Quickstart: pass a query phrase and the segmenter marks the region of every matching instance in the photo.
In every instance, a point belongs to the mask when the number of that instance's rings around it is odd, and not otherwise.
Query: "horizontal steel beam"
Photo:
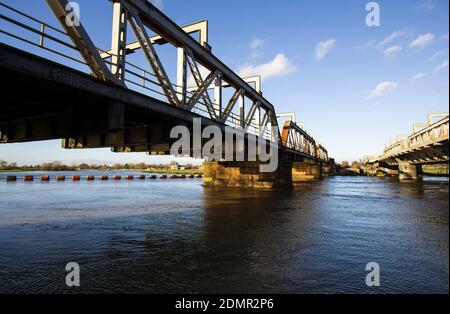
[[[204,47],[208,42],[208,23],[207,19],[202,21],[198,22],[181,27],[183,31],[190,35],[194,34],[198,32],[199,34],[199,43]],[[137,50],[142,49],[138,41],[134,41],[126,45],[126,53],[129,54],[133,53]],[[152,44],[163,45],[169,42],[159,35],[155,35],[149,38]],[[109,50],[101,53],[101,57],[104,59],[111,57],[113,51]]]

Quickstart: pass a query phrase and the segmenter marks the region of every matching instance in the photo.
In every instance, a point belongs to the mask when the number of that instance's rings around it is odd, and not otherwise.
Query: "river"
[[[449,178],[426,178],[419,182],[401,182],[392,178],[360,177],[330,177],[320,181],[298,184],[290,191],[278,191],[226,188],[204,188],[200,179],[70,182],[5,182],[8,173],[0,173],[0,293],[449,293]],[[69,288],[65,285],[65,266],[69,261],[80,264],[81,287]],[[366,263],[375,262],[380,265],[381,287],[368,287],[365,283]],[[24,173],[13,173],[21,178]]]

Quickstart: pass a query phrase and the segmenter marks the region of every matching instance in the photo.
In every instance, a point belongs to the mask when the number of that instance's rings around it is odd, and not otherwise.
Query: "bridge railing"
[[[415,149],[426,145],[430,145],[434,143],[442,141],[449,138],[449,116],[415,133],[408,137],[408,147],[411,149]]]
[[[416,128],[417,124],[414,125],[414,133],[404,138],[400,137],[397,137],[396,141],[388,146],[384,149],[382,159],[385,159],[398,156],[402,154],[441,142],[449,139],[449,118],[448,113],[446,117],[434,123],[430,121],[426,125],[426,127],[420,130]],[[440,114],[441,117],[444,114]],[[435,116],[434,114],[429,116]]]

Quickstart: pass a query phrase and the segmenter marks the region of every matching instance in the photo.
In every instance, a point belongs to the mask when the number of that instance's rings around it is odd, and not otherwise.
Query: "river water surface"
[[[6,173],[0,173],[0,293],[303,293],[449,293],[449,190],[448,179],[425,178],[422,182],[402,182],[389,178],[357,177],[332,177],[316,182],[299,184],[291,191],[271,191],[244,189],[205,189],[200,179],[139,181],[54,182],[44,183],[5,182]],[[81,287],[68,289],[65,284],[65,264],[76,261],[81,267]],[[381,273],[381,287],[370,288],[365,285],[366,265],[369,261],[379,263]],[[19,178],[25,174],[15,173]]]

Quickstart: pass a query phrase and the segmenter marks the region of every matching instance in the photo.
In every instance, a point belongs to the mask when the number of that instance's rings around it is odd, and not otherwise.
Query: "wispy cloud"
[[[266,45],[267,41],[267,39],[258,38],[254,38],[251,42],[249,46],[250,46],[251,52],[250,59],[252,59],[252,60],[261,58],[263,55],[261,51],[262,48]]]
[[[267,40],[259,38],[255,38],[251,41],[250,46],[250,47],[252,50],[256,50],[261,48],[265,45],[266,41]]]
[[[321,41],[316,45],[315,52],[315,56],[316,60],[322,60],[331,50],[335,45],[336,44],[336,40],[334,39],[327,39],[329,40]]]
[[[398,45],[394,45],[384,50],[385,57],[386,56],[392,56],[398,53],[403,50],[402,46]]]
[[[442,51],[441,53],[440,51],[435,53],[429,58],[429,61],[433,61],[442,55]]]
[[[395,31],[389,35],[385,37],[382,41],[379,42],[377,46],[380,47],[384,46],[398,39],[407,35],[408,34],[408,30],[407,29],[403,29],[401,30]]]
[[[416,82],[425,78],[426,75],[423,73],[417,73],[413,78],[413,82]]]
[[[367,101],[369,99],[380,97],[385,95],[395,90],[399,85],[399,83],[395,82],[388,81],[384,81],[377,84],[377,85],[374,89],[370,91],[366,97]]]
[[[449,66],[449,60],[447,60],[437,66],[436,67],[434,70],[434,74],[435,73],[441,72],[440,71],[448,68]]]
[[[433,0],[426,0],[417,7],[418,10],[425,11],[429,11],[433,10],[436,6]]]
[[[279,53],[270,61],[266,63],[256,65],[248,64],[242,66],[236,71],[241,77],[245,77],[257,75],[260,75],[263,80],[267,80],[272,78],[285,76],[292,73],[296,71],[297,69],[293,62],[282,53]]]
[[[436,36],[434,34],[430,33],[428,33],[420,35],[411,42],[410,45],[411,48],[420,49],[422,49],[434,43],[435,41]]]

